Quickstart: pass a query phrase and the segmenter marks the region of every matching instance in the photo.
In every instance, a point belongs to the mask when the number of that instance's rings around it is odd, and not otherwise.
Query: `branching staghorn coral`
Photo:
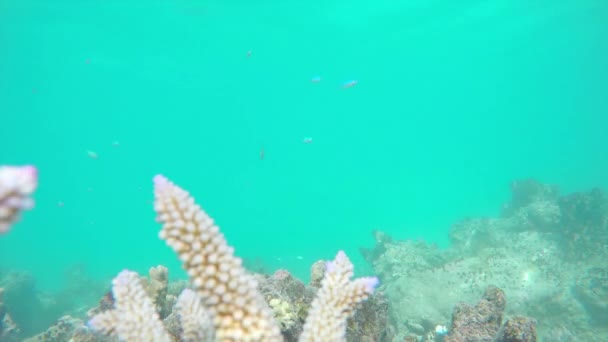
[[[256,281],[244,268],[240,259],[234,255],[234,249],[230,247],[214,221],[197,205],[188,193],[161,175],[154,177],[156,219],[164,225],[159,235],[178,255],[191,280],[195,292],[184,289],[176,306],[183,332],[182,341],[217,341],[226,342],[249,341],[283,341],[282,335],[270,309],[258,289]],[[313,302],[300,340],[304,342],[337,342],[346,341],[346,321],[354,312],[357,305],[369,297],[378,283],[377,278],[360,278],[352,281],[353,265],[341,250],[333,261],[326,263],[326,271],[316,298]],[[152,301],[141,299],[145,294],[135,275],[126,278],[124,274],[135,274],[124,270],[112,283],[117,307],[108,314],[102,313],[92,319],[89,326],[106,334],[116,335],[123,341],[147,340],[152,341],[165,341],[166,333],[160,333],[158,313],[154,312]],[[133,322],[144,324],[140,319],[145,312],[149,313],[151,322],[145,323],[148,331],[153,331],[155,338],[139,339],[128,332],[142,330],[132,326]],[[125,285],[126,280],[133,281],[135,285]],[[202,328],[207,327],[214,331],[206,332]],[[130,298],[126,293],[130,293],[136,298]]]
[[[102,312],[94,317],[89,321],[89,325],[92,329],[97,330],[107,335],[117,335],[122,341],[147,341],[170,342],[171,340],[162,323],[152,300],[147,294],[141,283],[140,279],[137,273],[124,270],[113,280],[113,296],[115,301],[114,309]]]
[[[157,220],[164,224],[160,236],[178,255],[191,280],[193,286],[213,316],[217,339],[221,341],[282,341],[282,336],[279,327],[273,319],[272,312],[257,289],[257,283],[242,266],[241,259],[234,256],[234,249],[228,245],[223,235],[213,221],[194,201],[186,191],[176,186],[163,176],[158,175],[154,179],[155,191],[155,209],[158,215]]]
[[[195,292],[187,288],[182,291],[177,300],[175,307],[182,330],[181,341],[186,342],[212,341],[215,339],[214,332],[209,311],[203,307],[201,299]]]
[[[354,267],[344,252],[339,251],[334,261],[327,262],[326,269],[321,285],[311,305],[308,317],[299,340],[305,342],[346,341],[345,337],[347,320],[354,312],[357,305],[367,299],[378,284],[378,279],[374,277],[365,277],[351,281]]]
[[[32,166],[25,166],[21,167],[11,166],[0,166],[0,234],[7,233],[13,223],[17,222],[21,211],[31,209],[35,203],[30,197],[37,187],[38,179],[38,173],[36,168]]]

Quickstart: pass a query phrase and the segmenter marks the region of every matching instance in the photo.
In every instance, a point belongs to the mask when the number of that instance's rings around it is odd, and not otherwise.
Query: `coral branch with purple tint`
[[[6,233],[10,230],[11,226],[19,220],[22,211],[31,209],[34,205],[34,200],[30,197],[37,187],[38,181],[38,172],[36,168],[32,166],[0,166],[0,234]]]
[[[160,236],[177,254],[189,276],[193,289],[180,296],[182,303],[178,305],[182,332],[186,334],[180,338],[185,341],[210,340],[225,342],[248,341],[283,342],[283,336],[272,311],[258,288],[257,280],[244,269],[241,259],[234,255],[234,248],[230,246],[212,218],[198,206],[188,192],[177,186],[163,176],[157,175],[154,179],[155,208],[158,222],[163,224]],[[352,279],[354,267],[344,252],[340,251],[334,260],[327,263],[321,286],[313,302],[299,339],[303,342],[346,342],[346,320],[353,315],[357,306],[371,295],[379,281],[376,277]],[[116,298],[116,309],[98,314],[89,323],[90,327],[104,334],[117,336],[123,340],[152,340],[165,341],[167,336],[151,303],[141,288],[135,273],[124,270],[114,281],[113,292]]]

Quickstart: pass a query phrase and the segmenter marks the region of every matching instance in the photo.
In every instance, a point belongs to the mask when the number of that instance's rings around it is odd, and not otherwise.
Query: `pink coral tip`
[[[376,277],[366,277],[364,278],[360,278],[360,281],[364,284],[366,292],[371,294],[372,293],[373,293],[375,289],[378,285],[379,283],[379,279]]]
[[[336,261],[340,260],[345,261],[343,260],[348,260],[348,258],[343,250],[339,250],[337,254],[335,259]]]
[[[155,176],[154,175],[153,182],[155,187],[160,188],[167,186],[169,184],[169,180],[164,176],[159,174]]]
[[[23,167],[23,174],[33,180],[37,180],[38,178],[38,171],[36,167],[31,165],[28,165]]]

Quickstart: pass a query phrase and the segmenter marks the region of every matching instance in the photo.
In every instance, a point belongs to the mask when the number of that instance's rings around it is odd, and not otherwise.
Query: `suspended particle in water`
[[[321,81],[321,77],[317,75],[318,76],[314,76],[311,78],[311,82],[314,83],[319,83]]]
[[[113,147],[119,147],[120,145],[121,144],[117,141],[113,141],[112,144]]]
[[[64,207],[64,202],[60,201],[57,203],[58,208],[59,207]]]
[[[346,89],[349,88],[353,87],[358,84],[358,81],[356,80],[348,80],[342,84],[342,88]]]
[[[87,151],[87,154],[89,158],[97,160],[98,158],[98,154],[96,152],[92,151],[88,150],[90,151]]]
[[[306,144],[311,144],[313,141],[312,137],[306,137],[303,139],[303,143]]]
[[[249,58],[252,56],[252,51],[250,50],[248,50],[246,54],[246,57]]]

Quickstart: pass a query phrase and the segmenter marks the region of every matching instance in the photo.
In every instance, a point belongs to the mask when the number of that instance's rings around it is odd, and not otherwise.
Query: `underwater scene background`
[[[400,276],[379,263],[408,264],[398,252],[388,259],[382,244],[413,240],[437,245],[443,263],[475,255],[456,227],[465,217],[506,218],[535,200],[518,200],[518,190],[555,204],[565,218],[564,196],[608,187],[608,97],[606,93],[608,77],[608,2],[588,0],[536,1],[342,1],[221,1],[169,0],[87,1],[1,0],[0,5],[0,165],[36,165],[40,184],[34,196],[36,204],[8,233],[0,236],[0,279],[18,274],[35,279],[35,294],[67,293],[85,288],[82,299],[41,316],[15,301],[6,310],[19,311],[23,326],[20,338],[33,336],[76,307],[93,307],[110,287],[110,280],[125,268],[147,275],[149,267],[165,264],[172,280],[187,279],[179,260],[158,236],[160,226],[154,219],[152,176],[161,173],[185,188],[214,219],[249,270],[270,274],[284,268],[306,284],[313,262],[332,259],[343,249],[353,262],[357,276],[378,275],[386,295],[395,337],[415,332],[407,308],[391,297]],[[593,209],[572,214],[581,231],[564,230],[564,219],[518,224],[494,223],[481,226],[503,227],[501,241],[523,242],[520,232],[538,231],[558,237],[554,253],[585,261],[578,269],[596,266],[608,252],[607,211],[603,197],[592,191]],[[608,341],[607,332],[592,324],[592,317],[608,322],[607,304],[591,310],[580,303],[589,325],[570,326],[574,340]],[[516,254],[537,246],[543,257],[545,245],[535,239],[528,245],[506,250]],[[597,270],[603,289],[598,300],[608,302],[608,275]],[[584,258],[563,246],[571,238],[571,249],[586,248]],[[464,300],[480,299],[484,291],[480,288]],[[544,340],[569,341],[566,333]],[[491,272],[491,261],[476,267]],[[593,340],[583,338],[583,331],[595,333]],[[434,315],[449,317],[449,308]],[[597,245],[575,245],[592,239]],[[453,307],[457,298],[440,304]],[[574,274],[563,274],[564,279],[577,279]],[[545,184],[560,186],[555,192]],[[42,316],[42,323],[28,323]]]

